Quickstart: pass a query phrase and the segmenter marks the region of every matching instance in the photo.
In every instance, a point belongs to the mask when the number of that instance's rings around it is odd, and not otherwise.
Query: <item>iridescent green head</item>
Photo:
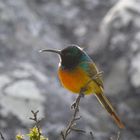
[[[62,67],[69,69],[70,69],[74,67],[80,62],[83,52],[81,48],[75,45],[70,45],[72,46],[69,46],[61,51],[61,56],[60,54],[61,58],[61,63]]]
[[[82,61],[83,61],[84,56],[85,57],[88,57],[84,51],[79,46],[75,45],[71,45],[61,50],[42,50],[43,52],[46,51],[52,52],[56,53],[60,55],[60,63],[62,67],[63,68],[67,69],[71,69],[75,67]]]

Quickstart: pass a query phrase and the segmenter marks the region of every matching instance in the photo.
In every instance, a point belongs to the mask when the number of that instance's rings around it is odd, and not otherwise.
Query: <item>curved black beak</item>
[[[41,50],[38,52],[51,52],[56,53],[60,55],[61,55],[61,50],[57,50],[47,49],[45,50]]]

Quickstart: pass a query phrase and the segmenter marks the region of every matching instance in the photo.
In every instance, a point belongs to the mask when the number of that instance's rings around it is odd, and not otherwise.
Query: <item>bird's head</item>
[[[78,47],[80,46],[75,45],[71,45],[61,50],[50,50],[52,49],[41,50],[41,52],[50,52],[57,53],[60,57],[60,63],[63,68],[70,69],[74,68],[78,63],[80,63],[82,56],[84,53],[82,49],[83,48]]]

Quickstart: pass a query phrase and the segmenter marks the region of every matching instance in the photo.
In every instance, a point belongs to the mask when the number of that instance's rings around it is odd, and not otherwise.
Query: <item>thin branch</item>
[[[120,140],[120,130],[117,134],[117,139],[115,140]]]
[[[91,140],[94,140],[94,136],[92,131],[90,132]]]
[[[116,138],[110,137],[110,140],[116,140],[114,139],[119,140],[120,140],[120,134],[121,134],[119,130],[117,133],[117,134]]]
[[[75,128],[71,128],[72,131],[75,131],[81,133],[85,133],[87,132],[81,129]]]
[[[6,140],[5,139],[3,135],[2,132],[0,132],[0,136],[2,140]]]
[[[79,111],[79,105],[81,97],[83,97],[82,93],[80,94],[79,94],[75,102],[72,106],[72,107],[74,110],[73,116],[72,117],[67,126],[65,130],[61,132],[62,139],[65,140],[67,139],[67,137],[71,132],[72,131],[77,131],[79,130],[73,127],[76,125],[76,121],[80,119],[82,117],[77,117],[77,115]],[[83,132],[83,130],[80,130],[80,132]]]
[[[39,137],[40,140],[41,134],[40,128],[39,124],[41,120],[39,118],[38,120],[37,113],[38,115],[39,111],[34,112],[33,109],[31,112],[33,115],[34,116],[29,118],[29,119],[34,121],[35,123],[35,125],[38,131]]]

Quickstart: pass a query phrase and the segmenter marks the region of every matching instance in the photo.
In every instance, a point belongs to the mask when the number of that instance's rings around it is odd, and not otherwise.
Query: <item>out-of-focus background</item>
[[[28,119],[31,117],[31,110],[39,110],[39,117],[44,118],[42,124],[43,132],[52,140],[60,138],[60,131],[66,126],[71,114],[70,106],[76,97],[76,95],[70,94],[70,92],[62,88],[57,77],[57,68],[59,60],[56,54],[42,54],[38,53],[38,50],[46,48],[60,49],[64,48],[69,44],[77,44],[84,48],[96,63],[100,70],[104,71],[104,77],[105,93],[111,101],[125,125],[125,129],[121,131],[121,140],[140,140],[140,0],[51,0],[0,0],[0,130],[7,140],[15,139],[15,134],[19,132],[26,133],[31,126],[32,122]],[[90,139],[89,131],[93,131],[96,140],[109,140],[111,136],[116,140],[117,132],[120,131],[116,125],[103,108],[99,104],[94,96],[88,96],[81,100],[81,104],[80,113],[82,117],[78,125],[81,128],[87,130],[86,134],[81,134],[73,133],[70,137],[71,140],[79,139],[80,140]]]

